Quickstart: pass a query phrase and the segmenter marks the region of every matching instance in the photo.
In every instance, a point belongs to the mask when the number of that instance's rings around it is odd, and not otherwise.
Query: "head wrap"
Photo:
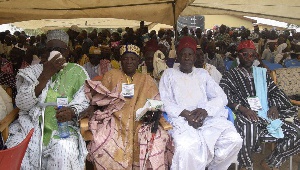
[[[70,27],[70,31],[71,30],[75,32],[80,33],[81,31],[81,30],[77,25],[73,25]]]
[[[126,45],[122,45],[120,49],[120,54],[121,56],[126,53],[132,53],[138,56],[140,56],[140,48],[137,46],[132,44],[128,44]]]
[[[255,43],[254,45],[253,41],[249,40],[244,40],[246,41],[241,41],[238,46],[237,49],[237,51],[239,51],[243,49],[251,49],[256,50]]]
[[[67,44],[68,44],[69,40],[69,36],[68,35],[65,31],[61,30],[50,30],[49,32],[48,30],[47,37],[47,42],[51,41],[52,40],[59,40]]]
[[[157,41],[154,39],[152,39],[148,41],[147,42],[145,46],[145,53],[148,51],[154,51],[155,52],[159,49]]]
[[[184,37],[180,39],[177,49],[178,53],[179,52],[184,48],[191,48],[196,54],[197,44],[194,38],[193,38],[189,36],[184,36]]]

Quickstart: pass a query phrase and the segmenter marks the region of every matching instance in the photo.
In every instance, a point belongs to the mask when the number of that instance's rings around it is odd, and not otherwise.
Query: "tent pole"
[[[177,26],[176,11],[175,6],[176,0],[174,0],[172,3],[173,10],[174,22],[174,26],[173,26],[175,33],[175,43],[177,41],[178,37]]]

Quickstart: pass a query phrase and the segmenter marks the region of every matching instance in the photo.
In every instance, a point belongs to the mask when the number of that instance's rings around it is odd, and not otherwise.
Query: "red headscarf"
[[[184,37],[180,39],[177,49],[178,53],[184,48],[191,48],[196,54],[197,45],[196,40],[193,38],[189,36],[184,36]]]
[[[239,51],[243,49],[252,49],[256,50],[256,48],[253,41],[249,40],[243,40],[245,41],[241,41],[238,46],[237,49],[237,51]]]

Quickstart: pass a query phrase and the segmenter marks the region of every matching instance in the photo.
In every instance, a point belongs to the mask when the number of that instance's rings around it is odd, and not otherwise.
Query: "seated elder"
[[[154,143],[151,144],[150,139],[152,135],[149,126],[145,125],[140,121],[136,121],[136,111],[144,106],[148,99],[152,99],[158,96],[158,88],[154,81],[149,75],[136,72],[140,59],[140,48],[129,43],[128,45],[122,45],[120,49],[121,61],[122,70],[114,69],[107,72],[102,79],[102,83],[99,81],[87,81],[87,95],[91,100],[91,104],[94,108],[95,112],[90,118],[89,127],[93,134],[93,140],[89,143],[88,148],[89,152],[88,159],[93,162],[97,169],[141,169],[145,168],[162,169],[166,169],[165,160],[166,144],[169,139],[168,133],[159,127],[156,133]]]
[[[253,164],[252,152],[256,152],[260,151],[261,137],[270,136],[276,139],[276,146],[268,157],[261,163],[264,169],[278,169],[287,159],[290,156],[298,154],[300,150],[300,146],[299,125],[291,122],[285,121],[285,118],[294,118],[296,115],[296,108],[292,105],[287,97],[274,83],[270,76],[266,72],[266,68],[254,67],[253,63],[257,55],[254,43],[250,40],[245,40],[240,43],[237,49],[240,62],[239,66],[230,70],[222,78],[220,84],[226,94],[229,101],[228,106],[234,110],[236,114],[236,128],[244,140],[242,148],[239,154],[239,162],[243,170],[244,169],[250,169]]]
[[[82,67],[73,63],[66,63],[65,57],[68,56],[68,46],[69,37],[63,30],[53,30],[48,32],[46,45],[48,58],[52,51],[60,52],[51,59],[42,64],[38,64],[30,66],[24,69],[20,69],[17,75],[17,88],[18,92],[16,98],[16,104],[19,109],[19,117],[16,121],[12,123],[9,129],[9,136],[6,144],[8,148],[18,145],[26,136],[33,127],[34,133],[29,144],[22,162],[21,169],[29,169],[33,170],[48,169],[52,169],[77,170],[84,169],[87,151],[83,140],[77,125],[77,114],[89,106],[89,102],[84,93],[84,81],[89,78],[88,75]],[[58,124],[69,124],[65,127],[64,136],[60,133]],[[56,106],[62,106],[61,108]]]
[[[171,169],[178,170],[176,169],[204,170],[207,166],[209,170],[226,170],[231,163],[235,161],[242,144],[242,140],[240,136],[237,132],[232,122],[227,120],[228,112],[225,108],[227,101],[226,96],[221,88],[212,78],[207,71],[201,68],[195,68],[194,65],[196,58],[196,41],[191,37],[186,36],[181,39],[177,49],[177,53],[180,64],[179,68],[172,68],[165,70],[161,78],[159,87],[161,98],[164,104],[165,109],[170,119],[173,129],[171,133],[175,146],[175,151]]]

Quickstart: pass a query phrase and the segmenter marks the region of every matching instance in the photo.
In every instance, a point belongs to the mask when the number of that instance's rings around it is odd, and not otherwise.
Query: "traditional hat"
[[[127,45],[122,45],[120,48],[120,55],[122,55],[126,53],[132,53],[138,56],[140,56],[140,48],[138,46],[131,44],[125,44]]]
[[[184,48],[191,48],[196,54],[197,44],[194,38],[193,38],[189,36],[184,36],[184,37],[180,39],[177,49],[178,53],[179,52]]]
[[[95,54],[100,55],[101,53],[101,49],[93,46],[91,48],[90,46],[89,53],[90,54]]]
[[[253,41],[249,40],[244,40],[246,41],[241,41],[238,46],[237,49],[237,51],[239,51],[243,49],[252,49],[256,50],[256,48]]]
[[[52,40],[59,40],[67,44],[68,44],[69,40],[69,36],[68,35],[65,31],[61,30],[51,30],[47,32],[47,42],[51,41]]]
[[[70,28],[70,30],[74,31],[78,33],[82,32],[81,31],[81,29],[76,25],[72,25]]]

